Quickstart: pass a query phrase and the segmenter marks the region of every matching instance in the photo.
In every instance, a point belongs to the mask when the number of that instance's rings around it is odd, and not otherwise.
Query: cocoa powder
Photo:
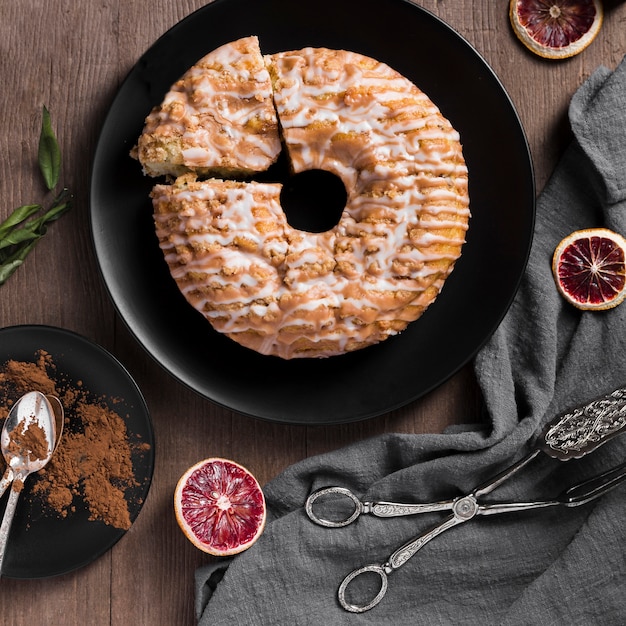
[[[150,444],[131,439],[124,419],[108,405],[115,404],[114,399],[96,398],[78,381],[74,383],[61,383],[52,356],[40,349],[33,362],[7,361],[0,370],[0,420],[5,418],[14,402],[26,392],[34,390],[59,397],[65,412],[64,431],[59,444],[47,466],[35,475],[31,490],[34,497],[40,497],[52,512],[63,517],[71,515],[83,501],[91,520],[98,520],[116,528],[127,530],[131,524],[128,502],[126,494],[133,487],[137,486],[133,466],[133,454],[150,450]]]
[[[9,437],[9,442],[7,448],[13,455],[27,458],[32,462],[45,459],[47,455],[49,446],[45,431],[36,423],[22,423],[17,428],[13,429]]]

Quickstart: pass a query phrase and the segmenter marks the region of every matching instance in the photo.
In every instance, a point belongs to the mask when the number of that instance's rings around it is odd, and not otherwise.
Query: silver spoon
[[[58,447],[64,427],[64,410],[60,400],[55,396],[48,394],[45,396],[51,403],[54,413],[56,438],[54,444],[54,450]],[[4,474],[0,480],[0,498],[14,479],[14,475],[13,469],[8,463]],[[9,418],[17,411],[21,401],[24,396],[22,396],[13,406],[6,419],[5,419],[3,431],[10,423]]]
[[[54,450],[56,450],[60,442],[64,426],[64,409],[58,397],[48,394],[47,393],[46,397],[50,403],[54,412],[55,426],[55,433]]]
[[[13,482],[3,519],[0,528],[0,574],[1,572],[10,528],[14,515],[18,499],[27,477],[32,473],[40,470],[48,463],[54,451],[57,439],[56,432],[56,416],[53,406],[45,395],[37,390],[26,394],[19,399],[6,418],[0,437],[0,448],[8,466],[12,470]],[[44,435],[46,441],[42,443],[40,437],[34,438],[34,434]]]

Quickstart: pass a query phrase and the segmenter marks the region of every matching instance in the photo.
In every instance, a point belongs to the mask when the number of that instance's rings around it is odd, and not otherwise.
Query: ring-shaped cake
[[[149,176],[167,175],[177,180],[155,185],[151,194],[157,235],[172,276],[186,299],[220,332],[254,351],[283,358],[335,356],[374,344],[402,331],[432,304],[460,256],[470,218],[467,170],[458,133],[424,92],[388,65],[355,52],[314,47],[262,56],[257,37],[251,36],[215,49],[187,71],[149,115],[134,153]],[[293,173],[322,169],[339,177],[345,187],[347,201],[337,225],[319,234],[291,227],[281,206],[282,184],[240,179],[268,169],[284,147]]]

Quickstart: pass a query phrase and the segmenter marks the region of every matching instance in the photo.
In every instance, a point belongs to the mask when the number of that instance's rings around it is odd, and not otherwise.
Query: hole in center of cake
[[[281,205],[290,226],[299,230],[316,233],[328,231],[338,224],[347,200],[347,193],[344,185],[340,178],[331,172],[316,169],[299,173],[292,176],[285,182],[281,194]]]

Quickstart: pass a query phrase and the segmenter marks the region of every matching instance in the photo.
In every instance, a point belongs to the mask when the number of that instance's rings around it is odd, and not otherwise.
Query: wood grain
[[[60,577],[32,581],[0,580],[0,622],[17,626],[49,624],[107,626],[130,624],[162,624],[188,626],[194,623],[193,570],[209,559],[190,545],[178,529],[172,511],[172,494],[179,476],[189,465],[206,456],[227,456],[245,464],[265,483],[294,461],[385,432],[438,433],[450,425],[480,420],[480,397],[469,365],[438,389],[410,405],[380,417],[360,423],[324,427],[280,425],[247,418],[214,406],[171,378],[137,344],[115,312],[101,280],[90,238],[88,211],[90,162],[107,109],[125,76],[143,52],[169,28],[207,2],[203,0],[154,0],[149,4],[135,0],[22,0],[18,2],[0,1],[0,219],[17,206],[47,198],[36,168],[36,149],[42,104],[51,110],[64,158],[62,180],[74,193],[74,209],[54,226],[18,273],[0,289],[0,325],[45,324],[67,328],[90,338],[115,354],[132,373],[147,399],[155,427],[157,463],[151,493],[135,525],[111,551],[87,567]],[[491,65],[518,110],[532,152],[538,191],[543,187],[570,138],[566,109],[573,92],[601,64],[613,69],[626,52],[626,6],[621,2],[608,2],[605,23],[598,39],[580,56],[561,62],[546,61],[530,54],[517,42],[509,26],[507,0],[424,0],[417,3],[442,18],[465,37]]]

